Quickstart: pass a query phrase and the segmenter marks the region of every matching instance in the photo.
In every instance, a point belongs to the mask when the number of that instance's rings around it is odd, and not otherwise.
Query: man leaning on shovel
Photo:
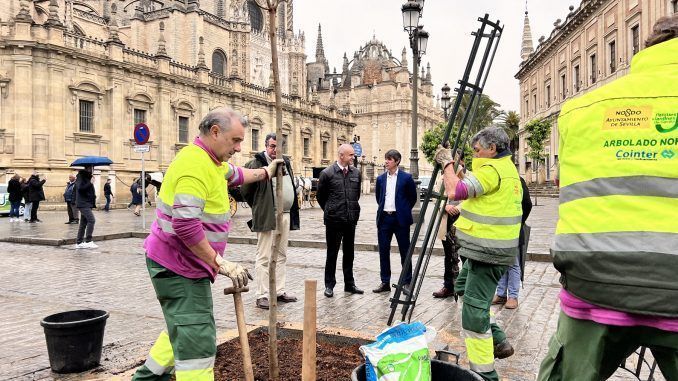
[[[230,208],[227,188],[271,178],[281,160],[274,160],[266,167],[255,169],[240,168],[227,162],[233,154],[240,151],[248,121],[230,108],[218,108],[208,113],[199,124],[199,135],[194,142],[180,151],[167,170],[157,202],[157,217],[145,242],[147,268],[164,316],[167,329],[162,332],[152,347],[145,363],[136,372],[132,380],[167,380],[173,371],[177,381],[214,381],[214,363],[216,352],[216,329],[213,313],[210,282],[214,282],[217,272],[232,279],[236,288],[244,287],[252,276],[242,266],[222,258],[230,228]]]

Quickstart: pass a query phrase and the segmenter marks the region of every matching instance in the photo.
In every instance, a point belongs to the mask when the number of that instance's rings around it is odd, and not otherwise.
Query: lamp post
[[[425,54],[429,35],[419,23],[423,10],[424,0],[418,0],[414,1],[409,1],[402,6],[403,23],[404,31],[408,32],[410,44],[413,54],[413,75],[412,84],[413,88],[412,103],[412,118],[411,141],[410,164],[410,171],[415,183],[419,184],[418,178],[419,174],[418,163],[418,149],[417,145],[418,125],[418,97],[419,67],[421,56]],[[419,213],[419,205],[415,205],[413,212],[416,218]]]
[[[444,118],[446,122],[448,118],[448,110],[450,106],[450,87],[445,83],[441,90],[442,90],[441,105],[442,108],[444,112]]]

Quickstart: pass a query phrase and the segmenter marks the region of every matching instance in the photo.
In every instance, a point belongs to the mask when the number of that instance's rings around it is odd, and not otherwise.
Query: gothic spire
[[[321,26],[319,23],[318,29],[318,33],[316,49],[316,62],[324,62],[325,60],[323,43],[322,38]]]
[[[403,68],[407,68],[408,66],[407,55],[407,51],[405,47],[403,47],[401,59],[401,65]]]
[[[49,16],[45,24],[51,27],[61,27],[62,25],[61,21],[59,20],[59,16],[58,12],[59,8],[57,0],[50,0],[49,7]]]
[[[166,41],[164,35],[165,26],[163,21],[162,20],[159,24],[159,28],[158,47],[157,51],[156,56],[164,57],[168,57],[168,54],[166,48]]]
[[[534,50],[533,47],[532,36],[529,21],[527,7],[527,0],[526,2],[526,7],[524,21],[523,33],[522,40],[521,57],[521,61],[525,61]]]
[[[113,43],[122,44],[122,42],[119,37],[117,19],[117,5],[112,3],[111,8],[111,16],[109,22],[109,36],[108,41]]]
[[[431,73],[431,68],[430,63],[427,63],[427,69],[425,78],[427,83],[428,81],[430,84],[432,80]]]

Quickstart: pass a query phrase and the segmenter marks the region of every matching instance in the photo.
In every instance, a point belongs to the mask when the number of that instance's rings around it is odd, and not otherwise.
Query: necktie
[[[348,172],[348,169],[346,168],[344,168],[342,169],[344,177],[346,177]]]

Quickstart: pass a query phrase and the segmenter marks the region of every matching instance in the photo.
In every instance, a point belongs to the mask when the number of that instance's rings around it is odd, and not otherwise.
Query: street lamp
[[[421,56],[425,54],[429,35],[419,23],[423,10],[424,0],[411,0],[401,6],[403,17],[403,27],[409,36],[410,45],[413,55],[413,73],[412,86],[413,90],[412,101],[412,118],[411,141],[410,164],[410,171],[415,183],[419,184],[418,177],[419,173],[418,166],[418,149],[417,145],[418,127],[418,99],[419,65],[421,60]],[[413,215],[418,216],[419,212],[418,204],[413,211]]]
[[[441,104],[442,108],[444,111],[444,117],[447,122],[448,115],[447,113],[450,106],[450,87],[445,83],[441,90],[442,90]]]

